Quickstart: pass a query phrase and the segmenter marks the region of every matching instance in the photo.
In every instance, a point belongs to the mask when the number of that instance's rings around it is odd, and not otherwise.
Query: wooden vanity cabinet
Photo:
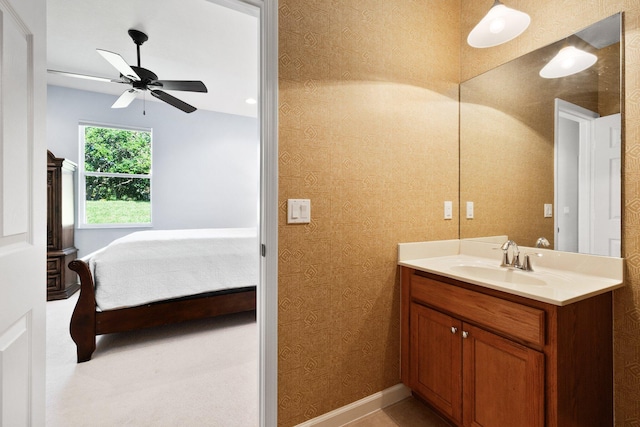
[[[402,267],[401,373],[403,382],[417,395],[456,425],[492,427],[502,426],[553,427],[582,426],[613,426],[612,327],[611,292],[565,306],[557,306]]]

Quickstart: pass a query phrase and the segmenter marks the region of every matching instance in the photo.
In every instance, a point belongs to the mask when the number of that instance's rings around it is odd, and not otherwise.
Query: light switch
[[[551,218],[553,215],[553,205],[551,204],[544,204],[544,217],[547,218]]]
[[[452,201],[445,201],[444,204],[444,219],[452,219]]]
[[[467,201],[466,204],[466,218],[469,219],[473,219],[474,217],[474,203],[471,201]]]
[[[295,223],[310,223],[310,199],[288,199],[287,220],[288,224]]]

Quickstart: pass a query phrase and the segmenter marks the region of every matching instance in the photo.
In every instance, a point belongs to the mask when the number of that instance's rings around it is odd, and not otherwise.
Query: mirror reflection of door
[[[620,257],[621,172],[621,152],[620,113],[600,118],[598,114],[560,99],[556,99],[555,108],[555,222],[555,248],[558,250]]]

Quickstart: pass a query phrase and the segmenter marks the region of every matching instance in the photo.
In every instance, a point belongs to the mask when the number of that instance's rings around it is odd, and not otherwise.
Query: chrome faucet
[[[542,254],[534,252],[532,253],[525,253],[524,258],[524,262],[520,265],[520,251],[517,244],[512,240],[508,240],[502,244],[500,248],[503,252],[503,256],[501,266],[502,267],[514,268],[522,270],[531,272],[533,269],[530,257],[531,255],[538,256],[542,256]],[[513,254],[511,260],[509,257],[509,248],[512,247]]]
[[[500,247],[503,252],[503,256],[501,266],[504,267],[509,267],[520,268],[519,254],[519,250],[518,246],[514,240],[508,240]],[[510,260],[508,251],[511,246],[513,248],[513,255]]]

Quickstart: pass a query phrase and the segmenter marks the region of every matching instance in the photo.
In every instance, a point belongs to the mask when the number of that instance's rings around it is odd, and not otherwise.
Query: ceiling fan
[[[149,39],[146,34],[133,28],[127,32],[137,46],[137,66],[130,66],[119,54],[101,49],[96,49],[98,53],[114,67],[120,74],[120,79],[112,79],[54,70],[47,70],[51,73],[92,80],[129,84],[131,88],[122,93],[112,106],[112,108],[126,108],[140,92],[149,91],[151,95],[187,113],[196,111],[195,107],[161,90],[171,90],[207,93],[207,89],[202,81],[182,80],[159,80],[156,74],[151,71],[140,66],[140,46]]]

